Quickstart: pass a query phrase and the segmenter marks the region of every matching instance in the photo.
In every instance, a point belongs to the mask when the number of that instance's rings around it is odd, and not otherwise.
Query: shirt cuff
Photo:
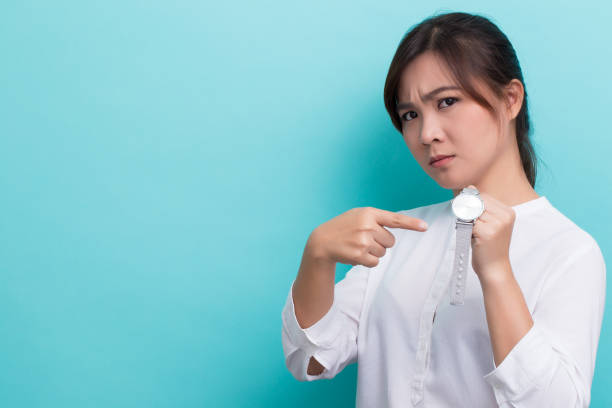
[[[532,389],[540,389],[550,382],[557,368],[559,360],[539,326],[534,322],[533,326],[518,342],[504,359],[500,365],[483,377],[492,387],[498,404],[519,399]]]
[[[319,320],[308,328],[301,328],[296,317],[292,294],[293,288],[293,283],[289,291],[283,312],[283,322],[287,330],[289,338],[294,345],[305,351],[308,356],[314,355],[316,351],[332,348],[334,341],[337,337],[341,329],[341,325],[337,321],[339,311],[335,294],[333,303],[327,313]]]

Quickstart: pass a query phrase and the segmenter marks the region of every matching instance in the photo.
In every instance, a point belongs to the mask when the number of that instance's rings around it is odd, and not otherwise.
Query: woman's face
[[[403,71],[398,90],[398,112],[402,125],[402,135],[413,156],[429,176],[433,178],[441,187],[448,189],[458,189],[470,184],[477,184],[504,150],[508,139],[499,132],[508,126],[498,127],[497,120],[483,107],[478,104],[460,89],[443,90],[426,98],[427,94],[442,86],[456,86],[442,60],[429,51],[415,58]],[[477,90],[491,103],[501,109],[501,103],[482,82],[476,82]],[[438,167],[430,165],[431,157],[439,155],[451,155],[455,157]]]

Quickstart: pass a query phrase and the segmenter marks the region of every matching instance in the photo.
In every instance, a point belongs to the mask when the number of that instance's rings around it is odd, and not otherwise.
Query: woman
[[[394,213],[370,207],[354,208],[318,226],[308,238],[299,271],[283,308],[283,347],[289,371],[301,382],[333,377],[347,365],[358,361],[357,406],[362,407],[588,407],[605,301],[606,267],[598,243],[535,191],[536,160],[529,136],[529,120],[524,82],[516,53],[505,35],[485,17],[463,13],[449,13],[428,18],[412,29],[402,40],[391,63],[384,90],[385,105],[392,120],[419,165],[441,186],[458,195],[465,186],[479,190],[485,210],[475,221],[466,265],[465,297],[462,306],[450,303],[452,265],[456,249],[455,232],[456,221],[450,200]],[[354,265],[342,280],[334,285],[336,262]]]

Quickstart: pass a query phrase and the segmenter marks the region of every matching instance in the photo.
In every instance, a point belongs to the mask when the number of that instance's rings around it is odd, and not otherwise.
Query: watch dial
[[[452,209],[455,215],[459,218],[465,220],[471,220],[476,219],[480,215],[483,210],[483,205],[482,201],[478,196],[472,195],[461,194],[452,201]]]

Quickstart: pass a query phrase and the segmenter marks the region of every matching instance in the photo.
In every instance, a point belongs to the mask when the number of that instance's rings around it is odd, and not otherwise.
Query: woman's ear
[[[521,82],[517,79],[512,79],[505,88],[505,92],[506,112],[508,116],[509,120],[513,120],[518,114],[521,108],[523,103],[524,93],[524,88]]]

